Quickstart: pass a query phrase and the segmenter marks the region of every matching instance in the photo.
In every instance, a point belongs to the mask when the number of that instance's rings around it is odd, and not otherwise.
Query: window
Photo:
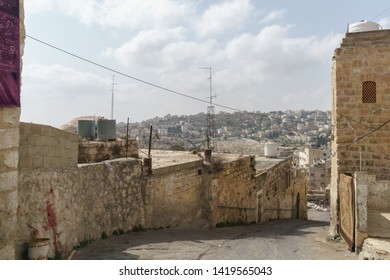
[[[362,102],[365,103],[376,103],[376,83],[372,81],[364,81],[362,85]]]

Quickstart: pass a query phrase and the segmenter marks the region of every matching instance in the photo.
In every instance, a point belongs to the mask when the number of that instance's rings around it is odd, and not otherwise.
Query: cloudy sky
[[[316,109],[329,110],[331,106],[330,89],[331,80],[330,76],[333,52],[339,45],[346,32],[347,24],[366,19],[380,23],[383,28],[390,28],[390,5],[388,0],[367,1],[337,0],[320,1],[302,0],[130,0],[25,0],[25,22],[27,35],[116,71],[112,72],[49,47],[30,38],[26,38],[22,87],[22,121],[59,126],[78,116],[91,115],[111,117],[112,75],[115,75],[114,98],[114,118],[119,122],[129,119],[133,122],[167,114],[184,115],[206,112],[209,93],[209,72],[201,67],[211,67],[213,93],[218,97],[212,100],[217,104],[241,110],[266,112],[276,110]],[[193,99],[150,85],[150,83],[195,98]],[[235,112],[216,105],[216,111]]]

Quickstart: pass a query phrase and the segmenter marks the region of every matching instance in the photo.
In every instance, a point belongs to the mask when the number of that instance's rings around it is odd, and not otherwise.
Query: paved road
[[[73,259],[105,259],[109,260],[128,259],[152,260],[161,259],[187,259],[191,260],[202,259],[242,259],[277,259],[281,260],[318,259],[358,259],[357,254],[347,252],[344,241],[329,241],[329,213],[309,210],[309,220],[294,220],[270,221],[263,224],[225,228],[204,229],[198,226],[186,226],[161,230],[153,230],[141,232],[132,232],[102,240],[99,240],[76,252]]]

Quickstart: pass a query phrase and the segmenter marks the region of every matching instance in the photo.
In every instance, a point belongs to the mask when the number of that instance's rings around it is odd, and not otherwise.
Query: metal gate
[[[346,174],[341,174],[339,184],[339,205],[340,213],[339,211],[340,219],[340,231],[341,235],[348,245],[350,251],[354,251],[355,240],[354,236],[355,222],[355,209],[354,194],[353,177]]]

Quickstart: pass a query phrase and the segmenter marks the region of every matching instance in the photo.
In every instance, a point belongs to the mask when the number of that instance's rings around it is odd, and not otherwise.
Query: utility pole
[[[207,108],[207,128],[206,135],[207,149],[211,149],[214,145],[215,129],[215,109],[212,102],[213,98],[216,98],[217,96],[212,94],[212,68],[210,67],[201,67],[198,69],[202,69],[209,70],[210,75],[209,78],[209,84],[210,82],[209,89],[209,105]]]
[[[114,104],[114,89],[116,84],[115,81],[115,75],[112,75],[112,83],[111,94],[112,92],[111,99],[111,120],[115,119],[113,118]]]

